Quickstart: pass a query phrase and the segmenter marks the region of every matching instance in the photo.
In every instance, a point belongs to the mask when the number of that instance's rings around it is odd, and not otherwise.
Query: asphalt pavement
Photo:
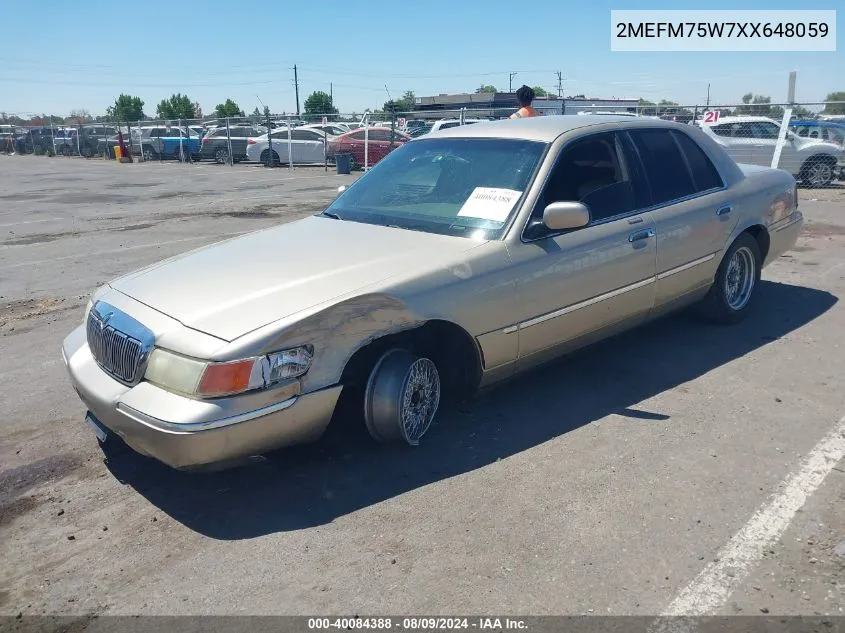
[[[737,326],[715,327],[681,313],[576,353],[442,414],[419,448],[376,446],[360,432],[333,433],[317,444],[278,452],[262,465],[215,474],[186,475],[130,453],[104,457],[83,418],[84,408],[67,380],[59,349],[63,337],[78,324],[92,289],[113,277],[186,250],[314,213],[354,178],[315,168],[149,164],[25,156],[0,156],[0,541],[0,614],[509,614],[842,614],[845,603],[845,421],[845,342],[845,185],[829,190],[801,190],[801,209],[809,221],[796,249],[765,270],[754,315]]]

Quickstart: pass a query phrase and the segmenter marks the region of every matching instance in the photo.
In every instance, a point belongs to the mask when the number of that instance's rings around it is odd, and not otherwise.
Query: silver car
[[[769,167],[772,163],[780,130],[780,124],[772,119],[756,116],[721,117],[716,125],[709,125],[701,121],[697,122],[715,141],[724,146],[727,152],[739,163],[755,164]],[[787,131],[778,166],[792,174],[799,180],[809,186],[818,187],[828,186],[839,174],[845,166],[845,149],[832,143],[797,136],[794,132]]]
[[[232,464],[282,446],[316,440],[327,429],[343,392],[375,440],[419,443],[443,402],[497,383],[569,351],[684,306],[696,304],[702,313],[723,324],[740,320],[752,310],[762,268],[793,246],[803,224],[794,179],[784,171],[737,165],[720,146],[695,127],[650,119],[575,116],[540,117],[462,126],[414,140],[392,152],[317,215],[196,250],[114,280],[95,291],[81,325],[64,340],[63,354],[72,382],[88,412],[86,419],[102,442],[121,439],[137,451],[181,469]]]

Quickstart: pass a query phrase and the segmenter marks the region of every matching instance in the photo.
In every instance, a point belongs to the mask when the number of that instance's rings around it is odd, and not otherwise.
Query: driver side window
[[[590,211],[592,224],[616,216],[632,212],[637,208],[629,170],[623,158],[615,133],[601,133],[579,140],[564,148],[551,173],[534,215],[541,219],[545,207],[554,202],[572,201],[584,203]]]

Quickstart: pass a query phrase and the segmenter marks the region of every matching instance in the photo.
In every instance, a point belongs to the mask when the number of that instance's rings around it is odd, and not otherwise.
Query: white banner
[[[836,10],[611,10],[611,51],[695,51],[700,52],[723,51],[805,51],[836,52]]]

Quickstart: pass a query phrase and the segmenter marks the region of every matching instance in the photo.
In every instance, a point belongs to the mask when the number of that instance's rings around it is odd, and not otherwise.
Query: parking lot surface
[[[312,214],[332,200],[338,187],[355,179],[318,168],[275,169],[247,166],[135,164],[26,156],[0,157],[0,560],[0,613],[5,614],[559,614],[842,614],[845,603],[845,421],[845,341],[845,187],[799,192],[807,223],[796,249],[765,270],[754,316],[736,326],[718,328],[681,313],[574,354],[460,406],[444,410],[419,448],[377,446],[355,431],[334,432],[317,444],[278,452],[262,465],[215,474],[185,475],[130,453],[104,458],[83,418],[84,409],[65,376],[60,342],[79,322],[92,289],[115,276],[193,248]]]

